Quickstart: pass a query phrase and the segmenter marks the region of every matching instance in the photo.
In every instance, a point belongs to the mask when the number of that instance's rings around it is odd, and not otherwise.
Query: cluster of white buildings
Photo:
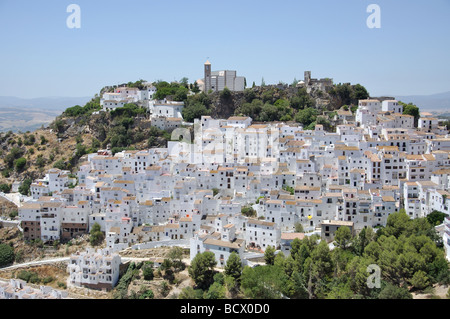
[[[0,281],[0,299],[60,299],[69,299],[66,291],[57,290],[47,286],[40,286],[39,289],[29,286],[24,280],[16,279],[11,279],[8,281]]]
[[[119,107],[123,107],[126,103],[136,103],[140,102],[146,105],[153,99],[153,96],[156,92],[156,87],[148,83],[144,89],[140,89],[135,87],[122,86],[117,88],[115,88],[113,92],[104,92],[100,100],[100,104],[103,108],[103,110],[113,110]]]
[[[179,127],[183,124],[182,110],[184,107],[184,102],[172,101],[166,99],[162,100],[154,100],[154,94],[156,93],[156,89],[153,85],[149,84],[142,91],[137,88],[127,87],[125,86],[114,89],[114,92],[107,92],[103,93],[100,103],[102,107],[102,111],[110,111],[124,106],[129,103],[132,103],[140,105],[147,109],[150,115],[150,124],[160,129],[170,131]]]
[[[295,224],[302,224],[305,234],[320,233],[329,241],[336,226],[346,225],[356,232],[362,228],[385,225],[388,215],[403,208],[411,218],[423,217],[435,210],[449,214],[450,210],[447,198],[450,179],[450,141],[446,129],[422,116],[420,123],[427,123],[418,128],[411,127],[411,118],[402,114],[402,107],[395,101],[361,100],[354,122],[338,125],[335,133],[325,132],[320,124],[313,130],[305,130],[296,123],[274,123],[254,124],[249,117],[231,117],[227,119],[214,119],[205,115],[194,123],[194,141],[188,129],[176,127],[166,148],[155,148],[137,151],[123,151],[112,156],[107,150],[88,155],[76,173],[79,183],[73,188],[67,188],[67,172],[52,170],[45,179],[32,186],[33,199],[18,209],[26,240],[39,238],[45,241],[68,239],[88,231],[97,222],[106,235],[107,248],[112,252],[150,242],[167,242],[189,244],[192,259],[198,252],[213,251],[220,266],[225,264],[230,252],[237,252],[243,258],[247,251],[263,251],[270,245],[288,252],[290,241],[304,235],[295,233]],[[82,282],[81,266],[74,263],[74,282]],[[243,207],[252,207],[256,215],[248,217],[240,213]],[[445,241],[448,247],[450,230],[447,225]],[[38,186],[47,186],[46,192],[37,192]]]

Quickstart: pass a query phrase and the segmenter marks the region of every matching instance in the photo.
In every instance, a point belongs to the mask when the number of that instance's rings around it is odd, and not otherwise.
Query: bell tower
[[[204,65],[204,77],[205,93],[206,93],[212,88],[211,83],[211,63],[207,60]]]

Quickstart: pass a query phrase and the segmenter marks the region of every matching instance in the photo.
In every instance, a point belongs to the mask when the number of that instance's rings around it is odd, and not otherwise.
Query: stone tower
[[[204,80],[205,90],[206,94],[212,87],[211,82],[211,63],[207,60],[204,65]]]
[[[311,76],[311,71],[305,71],[304,74],[304,79],[305,85],[309,85],[310,84]]]

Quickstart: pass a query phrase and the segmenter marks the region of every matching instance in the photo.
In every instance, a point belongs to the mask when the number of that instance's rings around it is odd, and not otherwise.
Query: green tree
[[[389,237],[391,235],[396,237],[397,238],[403,233],[407,231],[411,224],[409,223],[410,219],[405,210],[401,208],[398,212],[392,213],[388,216],[386,226],[380,234],[384,234]]]
[[[9,193],[11,190],[11,185],[6,183],[2,183],[1,185],[0,183],[0,191],[5,193]]]
[[[275,247],[269,245],[266,249],[264,253],[264,259],[266,264],[269,265],[274,265],[275,257],[275,251],[276,251]]]
[[[327,299],[352,299],[355,293],[351,290],[349,281],[346,283],[341,283],[332,287],[331,291],[327,294]]]
[[[45,166],[46,162],[46,160],[44,159],[42,154],[39,154],[36,159],[36,163],[35,161],[36,166],[40,167],[38,168],[43,168]]]
[[[367,245],[374,240],[375,236],[373,229],[369,227],[365,227],[359,232],[358,236],[355,237],[352,243],[352,248],[355,254],[359,256],[362,256]]]
[[[302,110],[299,110],[295,116],[295,121],[300,123],[304,125],[305,126],[307,126],[316,121],[316,120],[318,113],[316,109],[309,107]]]
[[[16,159],[15,162],[15,168],[17,172],[22,172],[24,169],[27,163],[27,160],[23,157]]]
[[[32,183],[32,179],[28,178],[26,179],[25,179],[19,187],[18,189],[19,193],[25,196],[27,196],[29,192],[31,183]]]
[[[432,213],[428,214],[426,218],[428,222],[432,225],[436,226],[442,224],[447,214],[444,213],[439,211],[434,210]]]
[[[57,168],[61,170],[65,170],[67,169],[67,165],[65,161],[63,160],[59,160],[52,165],[54,166],[52,167]]]
[[[368,266],[373,263],[370,259],[358,256],[354,256],[348,263],[346,267],[346,275],[350,284],[350,288],[357,294],[365,298],[369,297],[373,292],[375,288],[370,288],[367,284],[367,280],[370,274],[367,270]]]
[[[233,277],[238,283],[240,280],[241,275],[242,271],[242,262],[239,256],[236,252],[232,252],[229,257],[226,264],[225,269],[225,275]]]
[[[0,267],[3,267],[10,264],[14,262],[14,249],[9,245],[2,243],[0,243]]]
[[[348,105],[352,104],[352,98],[353,92],[352,87],[348,84],[342,84],[340,83],[336,85],[335,86],[330,92],[331,95],[336,97],[340,102],[339,104],[342,105]]]
[[[262,101],[258,99],[254,98],[251,102],[247,102],[242,104],[239,108],[236,109],[235,114],[235,115],[239,115],[248,116],[254,119],[258,118],[264,105]]]
[[[226,290],[224,286],[216,282],[214,282],[204,294],[204,299],[225,299],[225,292]]]
[[[173,268],[174,266],[175,271],[179,271],[184,269],[185,267],[184,263],[182,262],[183,254],[183,248],[176,246],[171,248],[167,256],[170,260],[172,263]]]
[[[154,294],[152,290],[150,289],[145,290],[143,293],[142,292],[139,296],[139,299],[152,299],[154,298]]]
[[[200,289],[194,289],[193,287],[189,286],[184,288],[183,288],[178,296],[178,299],[203,299],[204,292]]]
[[[167,296],[170,291],[170,287],[168,283],[166,282],[168,281],[163,281],[160,286],[159,289],[161,294],[165,297]]]
[[[342,226],[344,227],[339,227],[335,233],[335,235],[334,239],[337,244],[337,246],[343,249],[347,249],[351,241],[352,237],[352,235],[349,227],[348,227]]]
[[[232,94],[230,90],[226,87],[219,93],[220,98],[224,100],[229,100],[231,98]]]
[[[282,187],[282,189],[287,191],[292,195],[294,195],[295,189],[292,187],[285,184]]]
[[[382,299],[411,299],[413,298],[410,292],[405,288],[399,287],[388,283],[382,290],[377,298]]]
[[[178,88],[177,88],[173,97],[173,100],[176,101],[185,101],[189,92],[188,88],[182,86]]]
[[[273,105],[268,102],[263,105],[261,112],[257,118],[257,120],[262,121],[288,121],[292,120],[293,111],[289,104],[289,101],[284,99],[278,99]]]
[[[101,230],[101,228],[99,224],[95,222],[90,231],[90,238],[89,238],[91,246],[96,246],[102,243],[104,239],[104,234]]]
[[[309,268],[307,265],[305,271],[309,270],[308,285],[308,290],[312,298],[324,298],[327,293],[327,286],[333,275],[333,270],[334,266],[329,248],[325,241],[321,241],[313,250],[311,253],[311,257],[307,257],[310,261],[305,261],[305,263],[309,263]]]
[[[355,103],[356,101],[356,104],[358,100],[363,100],[369,98],[369,94],[364,86],[360,85],[361,84],[357,84],[353,86],[353,92],[352,97]]]
[[[307,92],[306,88],[300,88],[297,92],[297,94],[290,99],[290,106],[297,110],[313,107],[314,107],[315,103],[315,101]]]
[[[187,88],[188,88],[189,80],[187,77],[182,77],[184,78],[181,78],[179,82],[180,82],[180,84]]]
[[[183,108],[182,111],[182,115],[184,120],[188,122],[194,122],[194,119],[199,119],[204,115],[208,115],[210,114],[210,110],[208,110],[206,106],[200,103],[195,103],[194,105],[190,105]]]
[[[246,88],[244,91],[244,96],[245,102],[250,103],[255,99],[256,99],[256,94],[254,90],[249,88]]]
[[[418,120],[420,117],[420,112],[419,108],[415,105],[411,103],[409,103],[407,104],[400,101],[399,102],[402,106],[403,104],[403,114],[408,115],[410,115],[414,117],[414,126],[417,127],[418,125]]]
[[[7,167],[12,169],[14,166],[15,160],[21,157],[24,153],[25,152],[21,149],[16,147],[13,147],[8,154],[4,157],[4,161],[7,166]]]
[[[266,265],[253,268],[245,266],[242,273],[241,282],[241,287],[243,292],[246,297],[254,299],[280,299],[287,295],[288,281],[289,279],[282,268],[272,265]]]
[[[149,264],[145,264],[142,268],[143,274],[145,280],[153,280],[154,277],[153,264],[147,263]]]
[[[241,208],[241,214],[247,217],[254,217],[258,214],[257,213],[251,206],[246,206]]]
[[[192,261],[190,266],[188,270],[189,275],[194,281],[197,287],[201,289],[205,290],[209,288],[213,281],[213,277],[215,273],[214,267],[216,266],[217,262],[216,262],[214,253],[209,251],[205,251],[205,252],[197,254]]]
[[[432,262],[428,264],[427,269],[428,267],[427,274],[432,282],[437,282],[443,285],[449,285],[450,283],[450,266],[444,255],[443,251],[440,251],[440,252]]]
[[[298,222],[297,223],[296,222],[294,226],[295,228],[295,232],[302,233],[304,233],[304,229],[302,224]]]
[[[194,82],[194,83],[191,90],[192,90],[193,93],[199,93],[200,91],[200,89],[197,82]]]
[[[430,285],[430,282],[428,277],[425,271],[419,270],[416,272],[415,272],[413,276],[410,280],[410,284],[415,288],[419,290],[423,290],[424,289]]]

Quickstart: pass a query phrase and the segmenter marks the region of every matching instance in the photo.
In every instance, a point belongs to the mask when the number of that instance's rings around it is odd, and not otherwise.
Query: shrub
[[[4,192],[5,193],[9,193],[11,190],[11,186],[10,184],[2,183],[4,184],[0,184],[0,191]]]
[[[152,264],[145,264],[143,267],[143,275],[145,280],[153,280],[154,276]]]
[[[13,263],[14,259],[14,251],[12,247],[6,244],[2,244],[4,243],[0,244],[0,267]]]
[[[27,163],[27,160],[24,158],[22,157],[20,158],[15,161],[15,165],[16,171],[21,172],[25,167]]]
[[[36,284],[40,282],[41,280],[36,272],[24,270],[22,270],[16,277],[27,282],[28,284],[28,282]]]
[[[55,280],[55,278],[51,276],[50,276],[43,278],[42,281],[43,284],[47,284]]]
[[[18,190],[20,191],[18,192],[25,196],[29,193],[31,182],[32,184],[32,180],[28,178],[24,180]]]
[[[154,298],[154,294],[152,290],[150,289],[147,290],[139,296],[139,299],[152,299]]]

